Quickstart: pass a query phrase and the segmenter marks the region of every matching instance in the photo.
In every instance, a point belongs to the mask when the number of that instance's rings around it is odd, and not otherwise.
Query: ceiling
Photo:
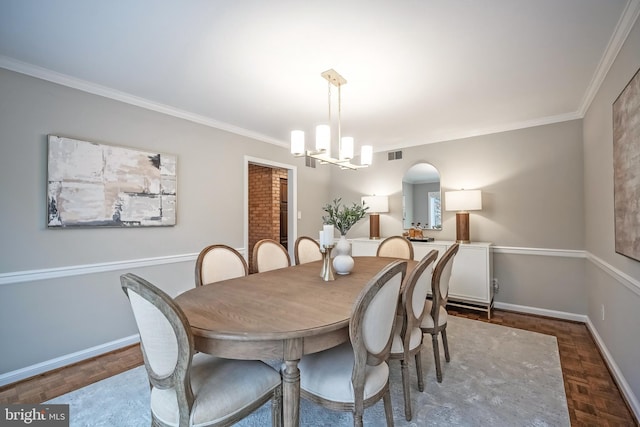
[[[319,74],[333,67],[349,82],[342,87],[342,134],[355,137],[356,145],[369,144],[381,151],[579,118],[583,116],[593,96],[638,15],[640,0],[400,0],[396,1],[278,0],[125,0],[103,1],[71,0],[1,0],[0,5],[0,66],[24,73],[280,145],[288,145],[290,129],[305,129],[309,147],[314,126],[327,120],[327,82]]]

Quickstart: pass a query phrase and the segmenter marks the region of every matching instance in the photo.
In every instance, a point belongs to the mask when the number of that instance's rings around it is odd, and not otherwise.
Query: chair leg
[[[418,388],[420,392],[424,392],[424,382],[422,364],[421,355],[421,351],[419,351],[415,356],[416,369],[418,384]]]
[[[354,413],[353,416],[354,427],[363,427],[363,414],[358,414]]]
[[[432,340],[434,356],[435,363],[436,367],[436,370],[437,382],[442,382],[442,375],[440,363],[439,347],[437,337],[437,333],[433,333],[435,334],[432,334]]]
[[[450,357],[448,344],[446,332],[446,328],[443,328],[441,332],[444,350],[445,354],[445,358],[446,362],[450,362]]]
[[[401,359],[401,370],[403,387],[404,401],[404,407],[405,417],[407,421],[411,421],[412,417],[411,409],[410,386],[410,377],[407,358]]]
[[[387,427],[394,427],[393,411],[392,409],[391,396],[389,387],[387,385],[387,388],[384,395],[383,396],[383,400],[387,425]]]
[[[272,427],[282,427],[282,386],[280,385],[275,389],[271,404],[272,406]]]

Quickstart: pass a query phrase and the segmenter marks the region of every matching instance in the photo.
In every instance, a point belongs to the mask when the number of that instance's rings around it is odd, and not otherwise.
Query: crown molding
[[[584,96],[578,112],[581,118],[585,115],[602,84],[606,76],[640,14],[640,0],[629,0],[623,12],[613,33],[606,49],[600,61]]]
[[[275,145],[285,148],[289,147],[288,143],[265,135],[207,117],[135,96],[130,94],[74,77],[0,55],[0,67],[9,70],[82,91],[171,116],[189,121],[209,127],[225,131]]]

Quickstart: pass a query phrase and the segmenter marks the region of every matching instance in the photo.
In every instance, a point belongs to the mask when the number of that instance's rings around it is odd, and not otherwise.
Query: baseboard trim
[[[494,302],[494,307],[499,309],[530,314],[567,320],[586,323],[588,319],[588,316],[580,314],[546,309],[527,306],[506,303],[498,302]]]
[[[130,336],[113,341],[52,359],[0,375],[0,386],[4,386],[59,368],[75,363],[135,344],[139,342],[139,335],[135,334]]]
[[[591,320],[587,317],[586,325],[594,339],[612,374],[628,405],[634,414],[636,421],[640,420],[640,403],[634,393],[615,361],[613,357],[608,350],[605,344]]]

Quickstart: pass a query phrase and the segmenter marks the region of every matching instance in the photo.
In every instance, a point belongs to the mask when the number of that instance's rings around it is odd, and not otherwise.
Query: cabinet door
[[[446,244],[430,243],[422,243],[424,242],[417,243],[413,242],[414,254],[414,259],[418,261],[422,260],[430,251],[434,249],[438,251],[438,256],[436,260],[436,264],[440,258],[446,251],[448,247]]]
[[[365,241],[361,240],[352,240],[352,256],[376,256],[377,251],[380,241],[378,240]]]
[[[488,247],[478,247],[461,245],[459,250],[454,260],[450,282],[449,298],[454,299],[459,298],[467,300],[486,303],[490,302],[489,285],[489,258]]]

